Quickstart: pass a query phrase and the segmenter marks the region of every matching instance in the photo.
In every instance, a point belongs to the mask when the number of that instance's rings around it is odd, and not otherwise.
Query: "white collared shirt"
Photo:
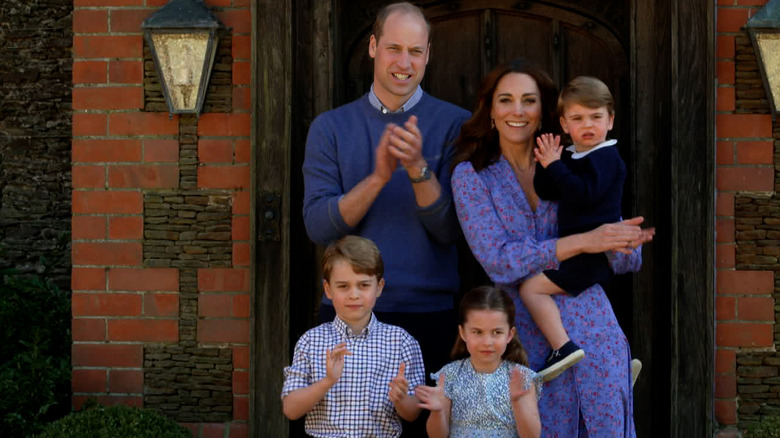
[[[575,145],[571,145],[566,148],[566,150],[572,152],[572,159],[579,159],[584,157],[590,153],[598,149],[615,145],[618,141],[615,139],[611,139],[600,143],[592,148],[586,151],[581,152],[577,152]]]

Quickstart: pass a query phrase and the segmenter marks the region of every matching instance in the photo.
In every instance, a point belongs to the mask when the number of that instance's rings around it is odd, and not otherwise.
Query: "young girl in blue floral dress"
[[[453,361],[431,376],[438,381],[437,387],[419,386],[416,390],[416,396],[421,402],[420,406],[431,411],[427,424],[428,437],[479,438],[540,437],[541,426],[537,402],[541,389],[541,380],[536,373],[527,367],[526,353],[516,336],[516,330],[514,325],[515,307],[513,301],[502,289],[490,286],[482,286],[465,293],[460,305],[459,335],[452,352]]]

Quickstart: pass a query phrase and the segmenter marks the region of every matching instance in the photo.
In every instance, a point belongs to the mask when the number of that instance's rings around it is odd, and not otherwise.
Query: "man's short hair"
[[[383,261],[378,247],[369,239],[353,235],[349,235],[331,243],[324,252],[322,265],[323,277],[325,281],[329,281],[334,264],[338,261],[343,260],[350,264],[356,273],[375,276],[379,280],[383,279],[384,269]]]
[[[428,43],[431,43],[432,33],[432,29],[431,24],[420,7],[407,2],[399,2],[386,5],[378,13],[372,29],[372,33],[378,42],[384,30],[384,25],[388,17],[395,12],[400,12],[406,14],[412,14],[417,15],[422,18],[426,25],[428,33]]]
[[[559,115],[563,116],[565,107],[569,105],[578,104],[592,109],[606,107],[610,115],[614,114],[614,99],[607,85],[597,78],[586,76],[580,76],[575,78],[565,85],[561,92],[558,102],[558,109]]]

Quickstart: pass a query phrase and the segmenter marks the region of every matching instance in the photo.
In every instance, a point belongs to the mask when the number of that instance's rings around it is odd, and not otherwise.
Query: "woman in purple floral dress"
[[[515,300],[518,336],[528,352],[530,368],[539,370],[551,348],[527,311],[518,293],[518,285],[525,279],[546,269],[554,269],[562,261],[582,252],[608,252],[613,270],[618,273],[638,270],[641,265],[640,244],[652,239],[652,231],[640,229],[641,218],[605,225],[587,233],[557,238],[557,203],[539,199],[532,186],[535,166],[533,149],[540,130],[556,131],[559,125],[554,113],[557,101],[557,90],[547,74],[525,61],[518,60],[495,68],[483,81],[476,109],[471,119],[464,124],[456,146],[456,166],[451,181],[459,220],[472,251],[492,281],[506,290]],[[595,285],[577,297],[560,294],[555,296],[564,326],[572,339],[587,351],[586,358],[546,385],[539,405],[544,437],[635,437],[629,362],[631,358],[629,346],[602,288]]]

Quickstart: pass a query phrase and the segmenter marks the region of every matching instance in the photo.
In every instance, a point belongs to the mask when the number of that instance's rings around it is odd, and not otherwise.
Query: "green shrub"
[[[71,343],[70,326],[70,302],[69,291],[62,291],[48,276],[48,271],[38,275],[22,274],[12,270],[1,270],[0,275],[0,351],[0,437],[25,437],[39,431],[44,424],[67,414],[71,409],[70,401],[71,389],[70,354]]]
[[[192,438],[191,432],[171,419],[153,410],[140,408],[134,408],[122,405],[108,407],[100,406],[82,409],[50,424],[35,438],[80,438],[84,437],[95,438]]]
[[[756,427],[748,429],[745,435],[746,438],[780,438],[780,417],[776,416],[770,416],[768,417],[763,417]]]

